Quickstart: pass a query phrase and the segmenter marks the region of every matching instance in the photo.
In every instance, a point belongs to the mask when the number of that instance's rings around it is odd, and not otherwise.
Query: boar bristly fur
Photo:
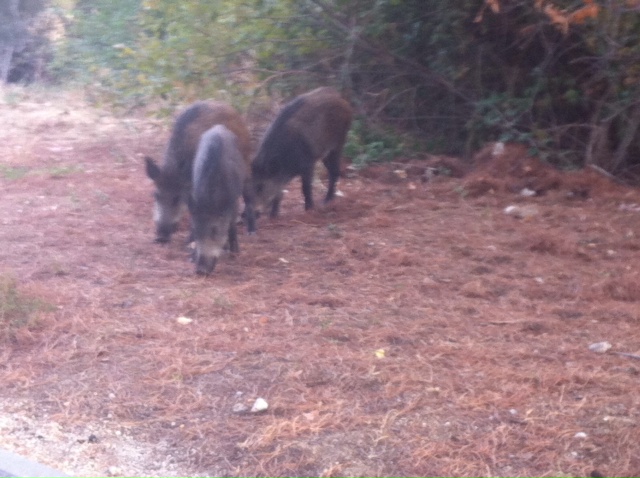
[[[202,275],[210,275],[227,243],[231,252],[239,252],[237,229],[238,202],[241,195],[249,172],[239,148],[236,136],[225,126],[217,125],[204,133],[201,138],[193,166],[193,185],[188,204],[192,219],[192,234],[196,245],[195,250],[196,273]]]
[[[313,208],[312,184],[315,163],[321,159],[328,171],[328,190],[324,202],[332,201],[340,172],[340,157],[352,119],[352,108],[335,89],[323,87],[299,96],[283,107],[279,114],[266,132],[252,166],[252,188],[256,209],[268,209],[272,217],[278,216],[282,194],[282,188],[296,176],[301,176],[305,208],[307,210]]]
[[[145,158],[147,176],[152,179],[156,187],[154,209],[154,220],[156,227],[156,242],[164,243],[170,240],[172,233],[176,231],[181,215],[190,193],[192,181],[192,167],[197,148],[202,134],[213,126],[220,124],[225,126],[235,134],[242,157],[248,168],[251,155],[251,141],[250,134],[242,118],[234,108],[226,103],[213,101],[200,101],[191,105],[179,115],[175,122],[161,168],[150,156]],[[249,233],[254,231],[253,211],[248,181],[246,185],[247,219]]]

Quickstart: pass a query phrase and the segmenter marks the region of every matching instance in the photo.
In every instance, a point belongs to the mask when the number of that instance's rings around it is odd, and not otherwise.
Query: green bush
[[[355,167],[360,168],[372,163],[389,161],[399,156],[408,157],[416,153],[416,146],[410,142],[410,138],[404,138],[391,130],[376,129],[369,127],[363,119],[357,118],[353,123],[348,135],[343,154],[350,159]]]
[[[71,34],[56,61],[62,77],[66,71],[90,81],[98,97],[130,108],[152,102],[167,110],[198,98],[223,97],[243,109],[258,97],[288,98],[321,85],[334,85],[351,99],[360,117],[346,151],[361,164],[405,153],[417,144],[433,153],[461,154],[473,152],[489,140],[521,141],[542,158],[563,166],[595,164],[615,172],[638,163],[640,156],[640,108],[636,103],[640,88],[640,17],[622,2],[594,3],[583,0],[513,1],[449,0],[218,0],[214,2],[158,0],[78,0],[77,14],[71,21]],[[406,136],[415,137],[414,144],[407,143]]]
[[[139,33],[139,13],[141,6],[141,0],[78,0],[73,8],[65,9],[65,15],[67,26],[65,37],[59,44],[52,62],[51,72],[55,79],[61,82],[77,81],[89,85],[94,96],[105,94],[112,100],[126,92],[127,82],[123,79],[128,76],[131,65],[130,58],[124,53],[135,47]]]

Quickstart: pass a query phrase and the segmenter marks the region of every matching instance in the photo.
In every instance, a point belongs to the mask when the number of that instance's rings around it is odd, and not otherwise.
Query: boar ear
[[[148,177],[154,181],[157,181],[161,174],[161,170],[160,169],[152,158],[148,156],[145,156],[146,169],[146,173]]]

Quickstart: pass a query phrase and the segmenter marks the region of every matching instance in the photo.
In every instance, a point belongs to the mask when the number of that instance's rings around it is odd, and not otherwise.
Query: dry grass
[[[46,322],[47,312],[51,312],[52,306],[37,294],[32,296],[18,289],[15,278],[7,274],[0,274],[0,343],[6,346],[11,343],[25,343],[33,336],[32,332],[40,328],[46,328]]]
[[[101,136],[64,137],[74,149],[59,150],[53,121],[46,134],[37,132],[19,157],[8,153],[10,164],[26,164],[29,170],[18,178],[3,178],[1,263],[20,291],[56,306],[42,315],[42,327],[19,327],[0,355],[0,378],[5,396],[30,397],[38,403],[38,411],[68,426],[97,421],[111,424],[148,443],[169,442],[184,465],[210,475],[333,476],[449,475],[454,476],[587,476],[594,471],[620,477],[640,474],[638,363],[626,357],[589,352],[588,344],[607,339],[617,351],[637,352],[640,348],[637,262],[640,213],[618,208],[621,203],[640,202],[639,192],[603,183],[599,177],[548,173],[537,183],[531,164],[502,165],[504,177],[470,195],[463,193],[474,176],[417,181],[394,174],[398,166],[379,166],[340,181],[345,196],[329,206],[304,214],[298,183],[291,184],[278,221],[261,220],[257,237],[241,236],[241,254],[223,257],[211,278],[196,277],[183,244],[186,226],[166,248],[152,243],[151,186],[144,176],[140,154],[160,155],[165,137],[141,121]],[[523,199],[509,191],[523,177],[529,185],[546,183],[545,196]],[[504,214],[502,209],[512,203],[534,203],[540,213],[524,221]],[[262,414],[234,413],[234,404],[250,405],[260,396],[271,404]],[[572,184],[589,187],[589,196],[567,196]],[[177,323],[179,315],[194,319],[188,326]],[[64,174],[48,174],[54,164]],[[483,175],[493,163],[482,161]]]

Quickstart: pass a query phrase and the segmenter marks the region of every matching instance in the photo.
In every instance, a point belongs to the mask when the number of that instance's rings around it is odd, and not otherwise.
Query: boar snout
[[[196,273],[198,275],[205,276],[209,276],[213,271],[216,265],[217,261],[217,257],[209,257],[201,256],[197,258]]]
[[[166,225],[158,225],[157,228],[155,242],[158,243],[166,243],[170,242],[171,236],[176,231],[178,227],[177,222],[176,224]]]

